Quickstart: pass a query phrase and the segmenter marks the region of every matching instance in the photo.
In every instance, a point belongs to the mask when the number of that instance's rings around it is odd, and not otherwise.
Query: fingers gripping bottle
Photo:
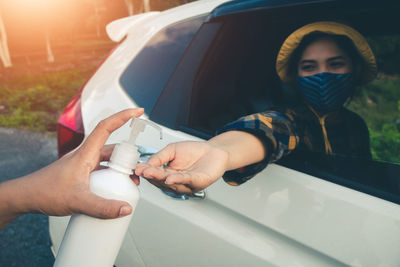
[[[133,211],[130,215],[121,218],[113,219],[98,219],[83,214],[73,215],[70,220],[55,261],[54,266],[59,267],[112,267],[117,256],[132,217],[134,210],[139,199],[139,192],[137,187],[130,178],[140,156],[138,149],[135,145],[135,141],[140,132],[144,130],[147,124],[157,128],[160,132],[160,138],[162,138],[161,128],[151,122],[136,118],[132,118],[131,126],[132,130],[129,140],[116,145],[114,149],[108,164],[109,168],[93,172],[90,177],[90,190],[95,194],[107,199],[113,199],[127,201],[131,206]]]

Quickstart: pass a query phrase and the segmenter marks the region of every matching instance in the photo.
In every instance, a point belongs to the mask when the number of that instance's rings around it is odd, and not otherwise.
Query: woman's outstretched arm
[[[151,157],[147,163],[138,164],[134,174],[144,177],[153,184],[163,189],[188,194],[199,191],[209,186],[222,176],[227,170],[232,170],[264,160],[266,154],[265,147],[261,141],[255,136],[243,131],[228,131],[213,138],[208,141],[200,142],[190,142],[192,141],[174,143],[169,145],[165,148]]]

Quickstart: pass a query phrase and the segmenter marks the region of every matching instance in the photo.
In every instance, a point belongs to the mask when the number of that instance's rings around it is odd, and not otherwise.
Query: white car
[[[245,1],[201,0],[161,12],[150,12],[114,21],[107,26],[109,37],[119,44],[68,106],[59,120],[58,136],[60,156],[73,149],[91,132],[99,121],[125,108],[145,107],[145,118],[158,124],[163,128],[164,138],[160,141],[158,132],[149,127],[137,140],[145,157],[173,142],[188,140],[203,140],[211,137],[219,127],[243,115],[263,110],[287,97],[281,87],[274,68],[276,54],[282,42],[294,29],[311,22],[321,20],[336,20],[349,22],[367,37],[383,34],[398,36],[399,1],[277,0],[249,0]],[[115,266],[336,266],[400,266],[400,165],[396,164],[339,157],[329,162],[319,157],[306,159],[293,159],[271,164],[249,181],[237,187],[228,185],[221,179],[204,191],[192,196],[177,196],[160,190],[143,179],[139,187],[141,197]],[[68,217],[50,217],[50,232],[53,251],[56,255],[68,222]],[[129,128],[126,124],[109,138],[108,143],[117,143],[128,138]]]

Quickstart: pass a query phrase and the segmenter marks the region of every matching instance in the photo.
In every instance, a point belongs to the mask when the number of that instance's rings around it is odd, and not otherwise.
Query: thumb
[[[127,202],[115,200],[107,199],[98,196],[90,192],[87,192],[80,203],[79,213],[85,214],[94,217],[104,219],[110,219],[122,217],[126,216],[132,213],[132,207]]]

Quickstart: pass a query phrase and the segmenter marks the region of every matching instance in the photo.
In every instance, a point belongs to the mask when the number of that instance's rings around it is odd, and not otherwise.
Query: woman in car
[[[361,117],[342,106],[353,96],[356,86],[372,81],[376,77],[377,71],[375,57],[366,40],[354,29],[344,24],[326,21],[308,24],[293,32],[284,42],[278,54],[276,62],[276,70],[282,82],[296,89],[299,97],[296,103],[243,117],[219,129],[218,135],[206,142],[182,142],[171,144],[151,158],[147,164],[137,165],[136,174],[144,177],[157,186],[182,193],[191,193],[204,189],[222,176],[230,185],[238,185],[244,182],[266,167],[269,162],[275,162],[288,155],[304,155],[310,152],[328,155],[341,154],[349,156],[370,158],[369,139],[368,129]],[[161,166],[168,164],[165,169]]]

